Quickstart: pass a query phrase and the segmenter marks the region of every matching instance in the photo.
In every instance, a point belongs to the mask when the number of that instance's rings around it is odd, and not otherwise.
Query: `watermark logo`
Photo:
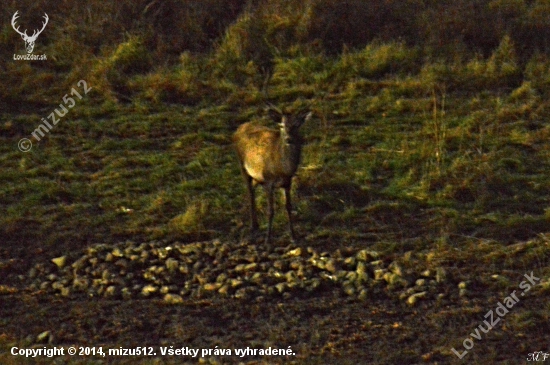
[[[20,34],[25,43],[26,55],[14,55],[14,60],[45,60],[47,55],[33,55],[32,53],[34,49],[35,43],[37,38],[43,31],[48,23],[49,19],[48,15],[46,14],[42,17],[46,20],[42,24],[42,29],[38,30],[35,29],[32,35],[30,37],[27,33],[27,29],[23,32],[19,31],[19,26],[16,27],[16,21],[19,16],[17,10],[11,19],[11,24],[14,30],[19,34]]]
[[[482,334],[479,330],[486,334],[495,327],[500,320],[512,309],[514,305],[520,301],[520,299],[516,294],[516,289],[511,294],[502,300],[502,302],[498,302],[495,311],[490,310],[483,316],[491,321],[484,320],[470,335],[471,339],[469,338],[464,339],[463,343],[464,351],[460,353],[454,347],[450,350],[461,360],[473,347],[475,343],[472,339],[480,341],[482,340]],[[519,288],[524,290],[519,294],[523,297],[530,289],[536,285],[540,278],[534,276],[533,272],[523,275],[528,280],[520,282]],[[497,316],[493,316],[496,311]]]
[[[530,353],[528,354],[527,361],[532,361],[539,362],[539,361],[543,362],[547,361],[545,360],[550,357],[550,354],[543,351],[535,351],[537,352]]]

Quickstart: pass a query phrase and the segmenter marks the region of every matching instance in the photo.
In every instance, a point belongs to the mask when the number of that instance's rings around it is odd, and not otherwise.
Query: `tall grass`
[[[6,181],[27,181],[1,188],[5,202],[3,226],[7,236],[19,241],[42,235],[50,245],[69,237],[76,243],[134,237],[185,237],[195,239],[225,235],[239,238],[243,214],[242,186],[228,137],[239,123],[253,119],[263,121],[263,103],[266,98],[286,109],[311,108],[316,117],[302,129],[309,143],[304,149],[303,167],[297,175],[297,210],[310,239],[344,234],[350,241],[370,234],[394,238],[396,228],[404,241],[415,235],[433,235],[430,226],[450,230],[444,234],[478,235],[506,240],[530,237],[543,230],[548,210],[548,127],[549,105],[546,101],[550,64],[543,48],[527,58],[517,34],[502,35],[489,52],[470,52],[467,47],[451,57],[440,57],[426,45],[381,37],[341,48],[341,52],[328,49],[327,34],[313,32],[334,17],[320,6],[333,2],[316,0],[300,3],[271,0],[240,8],[232,2],[206,3],[191,9],[177,1],[154,5],[139,2],[125,14],[126,2],[108,3],[104,29],[114,29],[98,44],[95,23],[104,10],[93,2],[68,17],[64,26],[55,27],[39,46],[53,57],[49,63],[8,62],[0,70],[6,80],[0,94],[4,109],[0,133],[11,141],[5,145]],[[29,136],[50,106],[59,104],[63,95],[80,79],[86,79],[94,91],[26,156],[12,150],[12,140]],[[173,9],[196,34],[221,26],[201,23],[213,16],[204,13],[205,8],[219,11],[232,9],[221,32],[208,35],[208,47],[181,46],[182,40],[167,37],[168,30],[153,36],[160,15]],[[9,25],[2,30],[0,43],[16,49]],[[81,50],[73,64],[69,57],[57,55],[62,50]],[[79,218],[71,229],[64,218],[95,216],[91,224]],[[84,29],[79,37],[73,28],[80,15]],[[51,24],[69,9],[58,5]],[[397,7],[397,2],[375,2],[368,6]],[[422,214],[428,208],[438,212],[432,222]],[[2,12],[9,14],[14,3],[2,5]],[[46,3],[37,3],[35,10],[43,10]],[[70,38],[60,36],[66,26]],[[22,232],[22,226],[36,227]],[[164,26],[174,26],[174,18]],[[277,216],[276,225],[285,221]]]

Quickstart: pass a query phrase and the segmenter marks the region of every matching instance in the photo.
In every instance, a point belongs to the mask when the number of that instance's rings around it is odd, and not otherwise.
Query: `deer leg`
[[[252,237],[258,229],[259,225],[258,224],[256,209],[255,198],[255,194],[254,187],[252,183],[252,177],[245,173],[243,173],[247,187],[248,193],[249,193],[250,211],[251,227],[251,231],[250,233]]]
[[[290,231],[291,239],[293,243],[296,241],[292,220],[292,214],[291,193],[291,189],[290,184],[289,186],[284,188],[285,194],[285,204],[288,217],[289,231]]]
[[[266,189],[266,193],[268,197],[268,230],[266,239],[266,243],[269,244],[271,243],[271,238],[272,226],[274,214],[274,187],[272,183],[268,183],[265,188]]]

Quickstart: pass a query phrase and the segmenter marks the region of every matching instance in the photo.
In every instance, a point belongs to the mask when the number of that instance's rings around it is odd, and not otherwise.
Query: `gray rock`
[[[288,268],[288,262],[281,260],[275,260],[273,263],[273,267],[281,271],[286,271]]]
[[[89,285],[89,279],[88,279],[84,277],[75,277],[72,284],[74,290],[80,290],[84,291],[88,289]]]
[[[115,247],[111,253],[113,256],[119,258],[124,256],[124,255],[120,248],[117,247],[116,249]]]
[[[183,299],[180,295],[176,294],[173,294],[169,293],[165,295],[163,299],[165,303],[173,305],[181,304],[185,301]]]
[[[336,262],[334,259],[328,259],[326,263],[325,269],[330,272],[333,273],[334,273],[337,271],[337,267]]]
[[[172,258],[168,258],[165,262],[166,267],[169,272],[172,273],[179,269],[179,263],[176,259]]]
[[[390,286],[395,287],[407,287],[409,284],[407,280],[406,280],[400,276],[394,273],[386,272],[383,277],[384,279]]]
[[[359,261],[357,264],[356,268],[356,272],[359,274],[363,274],[367,272],[367,268],[365,262]]]
[[[257,284],[259,284],[263,281],[263,277],[262,273],[258,272],[255,272],[250,279],[250,282]]]
[[[60,256],[62,257],[58,257],[51,260],[59,269],[61,269],[65,267],[67,257],[65,256]]]
[[[238,299],[245,299],[249,297],[249,292],[245,289],[247,288],[240,288],[235,292],[234,297]]]
[[[50,331],[45,331],[41,333],[36,337],[36,342],[41,343],[51,343],[52,341],[52,336]]]
[[[396,262],[394,260],[388,267],[389,270],[393,273],[401,277],[405,276],[404,275],[402,267]]]
[[[384,277],[387,272],[387,270],[385,269],[375,269],[374,272],[374,279],[376,280],[380,280],[384,279]]]
[[[291,257],[295,257],[303,255],[302,254],[302,248],[298,247],[298,248],[293,249],[287,252],[285,256]]]
[[[216,291],[220,289],[222,285],[222,283],[207,283],[203,285],[204,290],[209,291]]]
[[[355,285],[353,283],[349,282],[344,282],[343,287],[343,289],[344,293],[350,296],[351,296],[355,295],[356,291]]]
[[[366,288],[361,288],[358,295],[358,299],[364,301],[368,299],[368,292]]]
[[[158,288],[152,285],[147,285],[143,287],[141,291],[142,296],[147,297],[148,297],[157,292],[158,290]]]
[[[111,280],[113,276],[113,274],[107,269],[106,269],[102,271],[102,273],[101,277],[103,281],[107,282]]]
[[[379,254],[378,253],[374,251],[370,251],[366,249],[365,249],[358,251],[355,257],[357,258],[357,260],[366,262],[377,259],[379,256]]]
[[[181,274],[185,275],[189,274],[190,271],[188,265],[184,263],[180,263],[179,267],[178,269]]]
[[[353,269],[356,265],[357,262],[355,257],[351,256],[353,257],[348,257],[343,261],[344,265],[347,269]]]
[[[414,306],[420,298],[421,299],[426,298],[427,292],[425,291],[417,293],[416,293],[412,295],[407,298],[407,304]]]
[[[283,282],[275,285],[275,287],[279,293],[282,293],[287,289],[288,285],[287,283]]]
[[[120,268],[121,269],[127,270],[129,268],[129,264],[128,260],[124,258],[120,258],[113,264],[116,266]]]
[[[383,260],[374,260],[376,261],[372,261],[368,264],[374,269],[381,268],[383,268],[384,264]]]
[[[432,275],[432,274],[431,270],[428,269],[424,271],[421,274],[421,276],[426,277],[431,277]]]
[[[218,275],[216,279],[216,282],[221,283],[223,283],[227,281],[228,277],[229,276],[225,273],[222,273]]]
[[[53,281],[57,280],[58,276],[57,275],[52,273],[51,275],[50,273],[47,277],[47,278],[49,281]]]
[[[244,282],[240,279],[236,279],[234,278],[229,280],[229,283],[232,288],[236,288],[242,286]]]
[[[89,256],[85,255],[75,261],[71,266],[73,269],[73,273],[75,273],[79,271],[84,269],[89,259]]]
[[[306,287],[306,290],[311,292],[312,291],[316,290],[321,284],[321,280],[318,278],[315,278],[311,279]]]
[[[295,259],[290,262],[290,268],[294,270],[303,270],[304,268],[304,264],[302,260],[300,259]],[[285,269],[283,266],[283,268],[279,270],[283,270]]]
[[[258,264],[255,262],[248,264],[244,266],[244,271],[248,272],[253,271],[257,268]]]
[[[363,273],[358,273],[356,281],[360,284],[367,283],[370,279],[369,275],[365,272],[361,272]]]
[[[104,296],[107,297],[115,297],[117,294],[117,288],[113,285],[107,286],[104,292]]]
[[[230,289],[229,285],[225,284],[226,285],[222,285],[217,292],[223,296],[225,296],[229,295],[230,291]]]
[[[291,283],[296,281],[297,277],[297,275],[295,271],[291,270],[285,273],[285,277],[288,283]]]
[[[127,300],[132,298],[133,296],[132,291],[128,288],[125,287],[121,289],[121,294],[123,299]]]
[[[357,280],[358,276],[357,272],[352,271],[348,271],[350,272],[347,272],[344,278],[347,281],[351,282],[355,282]]]

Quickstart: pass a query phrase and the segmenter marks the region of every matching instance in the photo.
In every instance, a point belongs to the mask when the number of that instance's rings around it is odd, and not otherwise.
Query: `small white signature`
[[[550,357],[550,353],[548,353],[541,351],[537,351],[528,354],[527,361],[546,361],[546,359]]]

